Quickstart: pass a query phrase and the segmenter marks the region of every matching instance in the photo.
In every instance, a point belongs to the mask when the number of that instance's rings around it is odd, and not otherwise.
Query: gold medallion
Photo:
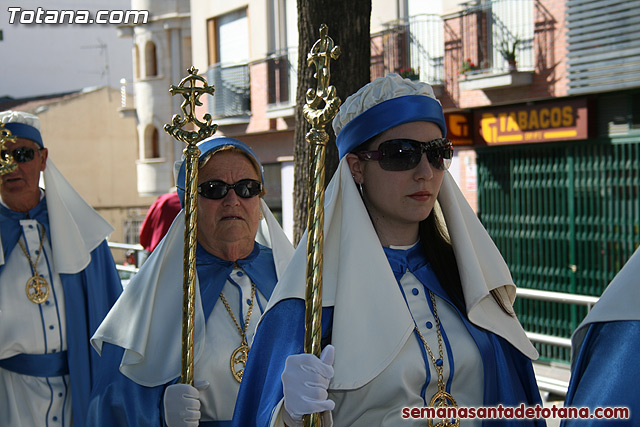
[[[45,278],[39,275],[34,275],[27,281],[26,288],[26,292],[28,299],[32,302],[36,304],[41,304],[46,301],[49,295],[49,285]]]
[[[435,393],[430,402],[429,406],[437,409],[438,408],[458,407],[457,403],[451,394],[444,390],[440,390]],[[442,420],[438,423],[434,425],[432,419],[428,419],[428,427],[460,427],[460,419],[456,418],[455,420]]]
[[[250,348],[248,345],[242,344],[241,346],[235,349],[231,356],[230,361],[230,366],[232,374],[238,383],[240,383],[242,379],[245,366],[247,361],[248,355]]]
[[[419,329],[415,325],[415,330],[423,344],[430,358],[437,373],[437,380],[438,390],[433,396],[428,406],[436,409],[443,408],[458,408],[457,403],[451,394],[445,390],[445,386],[443,374],[443,360],[444,362],[443,343],[440,322],[437,311],[435,296],[432,291],[429,291],[430,298],[432,303],[432,308],[435,321],[438,341],[439,355],[439,361],[435,358],[432,351]],[[429,427],[460,427],[460,417],[453,419],[441,419],[435,426],[432,419],[428,419],[427,423]]]

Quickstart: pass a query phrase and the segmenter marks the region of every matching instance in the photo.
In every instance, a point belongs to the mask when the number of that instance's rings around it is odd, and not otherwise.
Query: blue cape
[[[640,390],[638,384],[640,377],[640,365],[637,358],[640,353],[640,321],[617,321],[611,322],[592,323],[589,327],[574,363],[564,407],[590,407],[592,412],[597,407],[629,407],[632,418],[625,420],[589,420],[589,425],[616,426],[624,426],[638,425],[640,410]],[[584,420],[564,420],[561,426],[586,425]]]
[[[256,333],[237,399],[232,426],[269,426],[272,411],[283,396],[281,376],[287,356],[303,352],[305,303],[302,299],[291,298],[280,301],[264,315]],[[529,406],[541,403],[531,361],[501,337],[472,325],[457,307],[435,277],[422,255],[417,244],[414,250],[406,251],[409,259],[401,260],[393,259],[401,251],[385,250],[397,280],[403,274],[408,266],[424,286],[454,306],[482,355],[484,371],[484,406],[494,406],[501,403],[505,406],[516,406],[522,403]],[[322,326],[323,346],[330,343],[333,307],[324,307],[322,314]],[[529,425],[545,425],[545,421],[531,420]],[[511,421],[499,420],[498,425],[510,425]],[[421,392],[424,399],[426,384]],[[402,418],[398,412],[399,424]],[[513,422],[521,425],[521,421]],[[484,425],[492,424],[485,421]]]
[[[102,369],[100,358],[90,347],[89,340],[100,324],[122,291],[121,283],[107,242],[103,241],[91,254],[91,263],[82,271],[75,274],[60,274],[65,296],[67,335],[67,356],[70,374],[74,426],[82,427],[86,425],[85,421],[89,402],[88,398],[95,380]],[[27,213],[17,213],[0,205],[0,229],[4,253],[6,261],[18,241],[21,229],[19,219],[31,218],[39,221],[49,233],[49,223],[46,201],[44,197],[37,206]],[[4,268],[3,264],[0,268],[0,278]]]
[[[119,369],[124,349],[104,342],[102,355],[106,368],[101,374],[91,396],[88,420],[90,426],[164,426],[163,394],[166,387],[179,381],[177,377],[172,382],[154,387],[141,386],[120,373]],[[196,267],[200,285],[200,293],[205,319],[209,316],[229,275],[233,269],[234,262],[222,260],[210,254],[198,245],[196,253]],[[236,261],[266,298],[270,297],[277,279],[272,250],[256,243],[252,252],[247,258]],[[229,424],[224,422],[201,423],[201,426],[208,425],[223,426]]]

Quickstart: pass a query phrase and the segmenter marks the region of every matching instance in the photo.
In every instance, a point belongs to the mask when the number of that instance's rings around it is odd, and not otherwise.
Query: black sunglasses
[[[238,196],[242,198],[251,198],[259,195],[262,191],[262,183],[259,181],[251,179],[243,179],[233,184],[229,184],[223,181],[217,180],[213,180],[202,183],[198,187],[198,194],[206,198],[216,200],[224,198],[228,193],[230,189],[233,189]]]
[[[14,151],[2,150],[0,154],[2,158],[6,158],[6,156],[10,154],[17,163],[25,163],[31,161],[35,158],[35,149],[28,147],[22,147],[12,150]]]
[[[363,151],[355,153],[361,160],[370,161],[379,161],[380,167],[385,170],[392,171],[403,171],[415,168],[420,162],[423,152],[426,153],[427,158],[432,166],[439,170],[445,170],[450,166],[453,155],[452,143],[446,138],[438,138],[430,141],[423,142],[407,139],[395,139],[382,142],[376,151]]]

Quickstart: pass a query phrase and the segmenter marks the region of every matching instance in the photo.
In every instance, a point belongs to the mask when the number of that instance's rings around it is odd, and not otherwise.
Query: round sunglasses
[[[1,150],[0,154],[2,158],[6,158],[6,156],[10,154],[17,163],[25,163],[31,161],[35,158],[35,149],[28,147],[20,147],[11,151],[5,150]]]
[[[425,153],[430,164],[435,168],[439,170],[446,170],[450,166],[453,155],[453,150],[451,141],[446,138],[439,138],[425,142],[417,141],[409,139],[395,139],[382,142],[376,151],[362,151],[355,153],[361,160],[370,161],[378,161],[381,168],[388,171],[403,171],[415,168],[420,162],[423,153]]]
[[[251,198],[259,195],[262,191],[262,183],[259,181],[251,179],[243,179],[233,184],[229,184],[220,180],[213,180],[204,182],[198,186],[198,194],[208,199],[217,200],[224,198],[228,193],[232,188],[238,196],[242,198]]]

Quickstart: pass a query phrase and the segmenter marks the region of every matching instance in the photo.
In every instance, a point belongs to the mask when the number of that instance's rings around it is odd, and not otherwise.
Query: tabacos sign
[[[473,145],[473,135],[472,131],[473,127],[473,113],[463,112],[444,113],[447,129],[447,138],[452,141],[452,145]]]
[[[545,142],[584,139],[588,137],[587,99],[567,100],[557,102],[505,107],[480,111],[475,114],[476,129],[478,129],[480,142],[489,145],[496,145]]]

